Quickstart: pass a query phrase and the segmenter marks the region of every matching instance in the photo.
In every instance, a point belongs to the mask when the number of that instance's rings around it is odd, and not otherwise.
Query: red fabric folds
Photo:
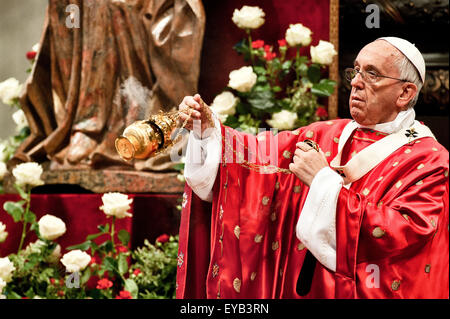
[[[281,172],[266,174],[257,171],[253,164],[269,163],[262,155],[269,144],[276,144],[275,165],[286,169],[292,160],[296,143],[308,138],[318,143],[329,163],[337,155],[339,140],[343,129],[350,120],[335,120],[315,123],[291,132],[285,131],[274,136],[270,131],[251,136],[226,127],[222,127],[222,151],[223,156],[213,193],[213,204],[210,212],[198,209],[199,198],[191,194],[192,190],[187,186],[180,233],[186,234],[180,238],[180,253],[186,262],[179,269],[177,298],[267,298],[448,298],[449,277],[448,272],[449,235],[448,198],[448,151],[431,137],[423,137],[402,146],[358,180],[341,189],[336,207],[336,240],[337,268],[335,273],[308,257],[307,250],[296,236],[296,223],[309,190],[295,175]],[[377,140],[373,135],[383,138],[382,134],[369,130],[358,130],[353,136],[353,142],[343,155],[344,159],[352,157],[348,152],[358,151]],[[249,153],[257,154],[256,160],[249,164],[238,160],[250,158]],[[310,286],[298,288],[297,284],[306,282]],[[205,232],[209,226],[211,231],[209,239]]]

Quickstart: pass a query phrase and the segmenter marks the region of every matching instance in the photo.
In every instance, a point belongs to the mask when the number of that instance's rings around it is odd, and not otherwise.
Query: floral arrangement
[[[24,86],[16,79],[12,77],[0,83],[0,99],[3,104],[7,105],[16,110],[12,115],[12,119],[16,125],[16,132],[6,140],[0,139],[0,177],[3,177],[2,172],[4,175],[6,168],[5,164],[12,156],[17,148],[30,133],[28,123],[19,101],[19,98],[22,92]],[[39,49],[39,44],[35,44],[30,51],[26,52],[26,57],[30,64],[30,66],[26,72],[30,74],[32,65],[35,63],[36,56]],[[0,183],[0,195],[3,191],[2,186]]]
[[[310,46],[310,59],[306,56],[300,55],[300,49],[308,46],[312,43],[311,30],[300,23],[290,25],[285,34],[285,39],[278,40],[278,46],[267,44],[261,39],[252,40],[251,32],[265,23],[265,12],[257,6],[243,6],[240,10],[236,8],[231,19],[238,28],[245,30],[247,37],[233,47],[250,64],[230,72],[227,87],[224,91],[215,97],[211,106],[223,124],[246,132],[255,134],[259,128],[275,128],[279,130],[288,130],[307,125],[315,121],[327,119],[328,115],[326,108],[319,104],[319,99],[330,96],[334,91],[336,83],[324,76],[336,53],[332,43],[320,40],[317,46]]]
[[[12,171],[15,181],[15,186],[21,198],[18,202],[10,201],[4,203],[3,209],[13,218],[14,222],[22,224],[22,233],[17,252],[5,257],[0,257],[0,299],[40,298],[63,299],[82,299],[86,298],[103,299],[139,299],[175,298],[175,279],[177,266],[178,236],[171,236],[164,234],[158,237],[154,246],[145,239],[144,246],[133,251],[129,249],[130,234],[124,229],[115,230],[115,220],[132,217],[129,211],[133,201],[127,195],[119,193],[107,193],[102,196],[103,205],[99,207],[111,222],[98,226],[98,233],[88,235],[83,243],[65,248],[69,251],[61,257],[61,247],[56,241],[68,231],[63,220],[48,213],[38,220],[30,209],[31,189],[44,183],[41,179],[42,168],[39,164],[32,162],[17,165]],[[24,247],[25,239],[30,232],[34,232],[39,240]],[[0,243],[4,242],[8,235],[5,225],[0,222]],[[117,237],[119,242],[114,241]]]

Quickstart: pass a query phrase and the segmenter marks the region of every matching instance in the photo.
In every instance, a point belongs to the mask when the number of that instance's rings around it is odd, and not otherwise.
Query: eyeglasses
[[[357,70],[353,68],[346,68],[344,71],[345,78],[350,82],[355,78],[358,73],[362,75],[361,76],[364,81],[368,83],[373,83],[377,82],[380,78],[388,78],[404,82],[409,82],[409,81],[405,79],[401,79],[383,75],[377,74],[376,72],[372,71],[363,71]]]

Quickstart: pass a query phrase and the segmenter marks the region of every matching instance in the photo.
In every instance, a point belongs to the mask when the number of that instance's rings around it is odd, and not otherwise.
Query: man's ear
[[[404,110],[412,99],[414,98],[417,93],[418,89],[416,85],[415,84],[410,82],[407,82],[402,85],[402,91],[400,95],[397,100],[397,105],[400,109]]]

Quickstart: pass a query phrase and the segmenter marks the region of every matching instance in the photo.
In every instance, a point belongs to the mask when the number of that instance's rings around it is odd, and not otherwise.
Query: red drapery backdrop
[[[60,218],[65,222],[67,230],[65,234],[56,240],[61,246],[64,254],[66,247],[84,242],[87,235],[100,232],[96,226],[111,223],[112,218],[108,218],[99,208],[102,204],[101,194],[31,194],[31,211],[35,213],[38,219],[47,213]],[[132,218],[117,219],[115,225],[116,233],[121,229],[127,230],[131,234],[130,248],[135,248],[141,246],[145,238],[153,243],[158,236],[165,233],[174,235],[178,233],[180,213],[176,208],[180,195],[176,194],[129,194],[128,196],[134,199],[129,212],[133,214]],[[16,253],[18,248],[22,231],[22,224],[14,222],[11,216],[3,210],[3,204],[7,201],[16,201],[21,198],[17,195],[0,195],[0,221],[5,224],[8,236],[5,242],[0,244],[0,258],[12,253]],[[37,239],[33,232],[28,234],[25,245]],[[96,240],[100,242],[106,238],[102,236]]]

